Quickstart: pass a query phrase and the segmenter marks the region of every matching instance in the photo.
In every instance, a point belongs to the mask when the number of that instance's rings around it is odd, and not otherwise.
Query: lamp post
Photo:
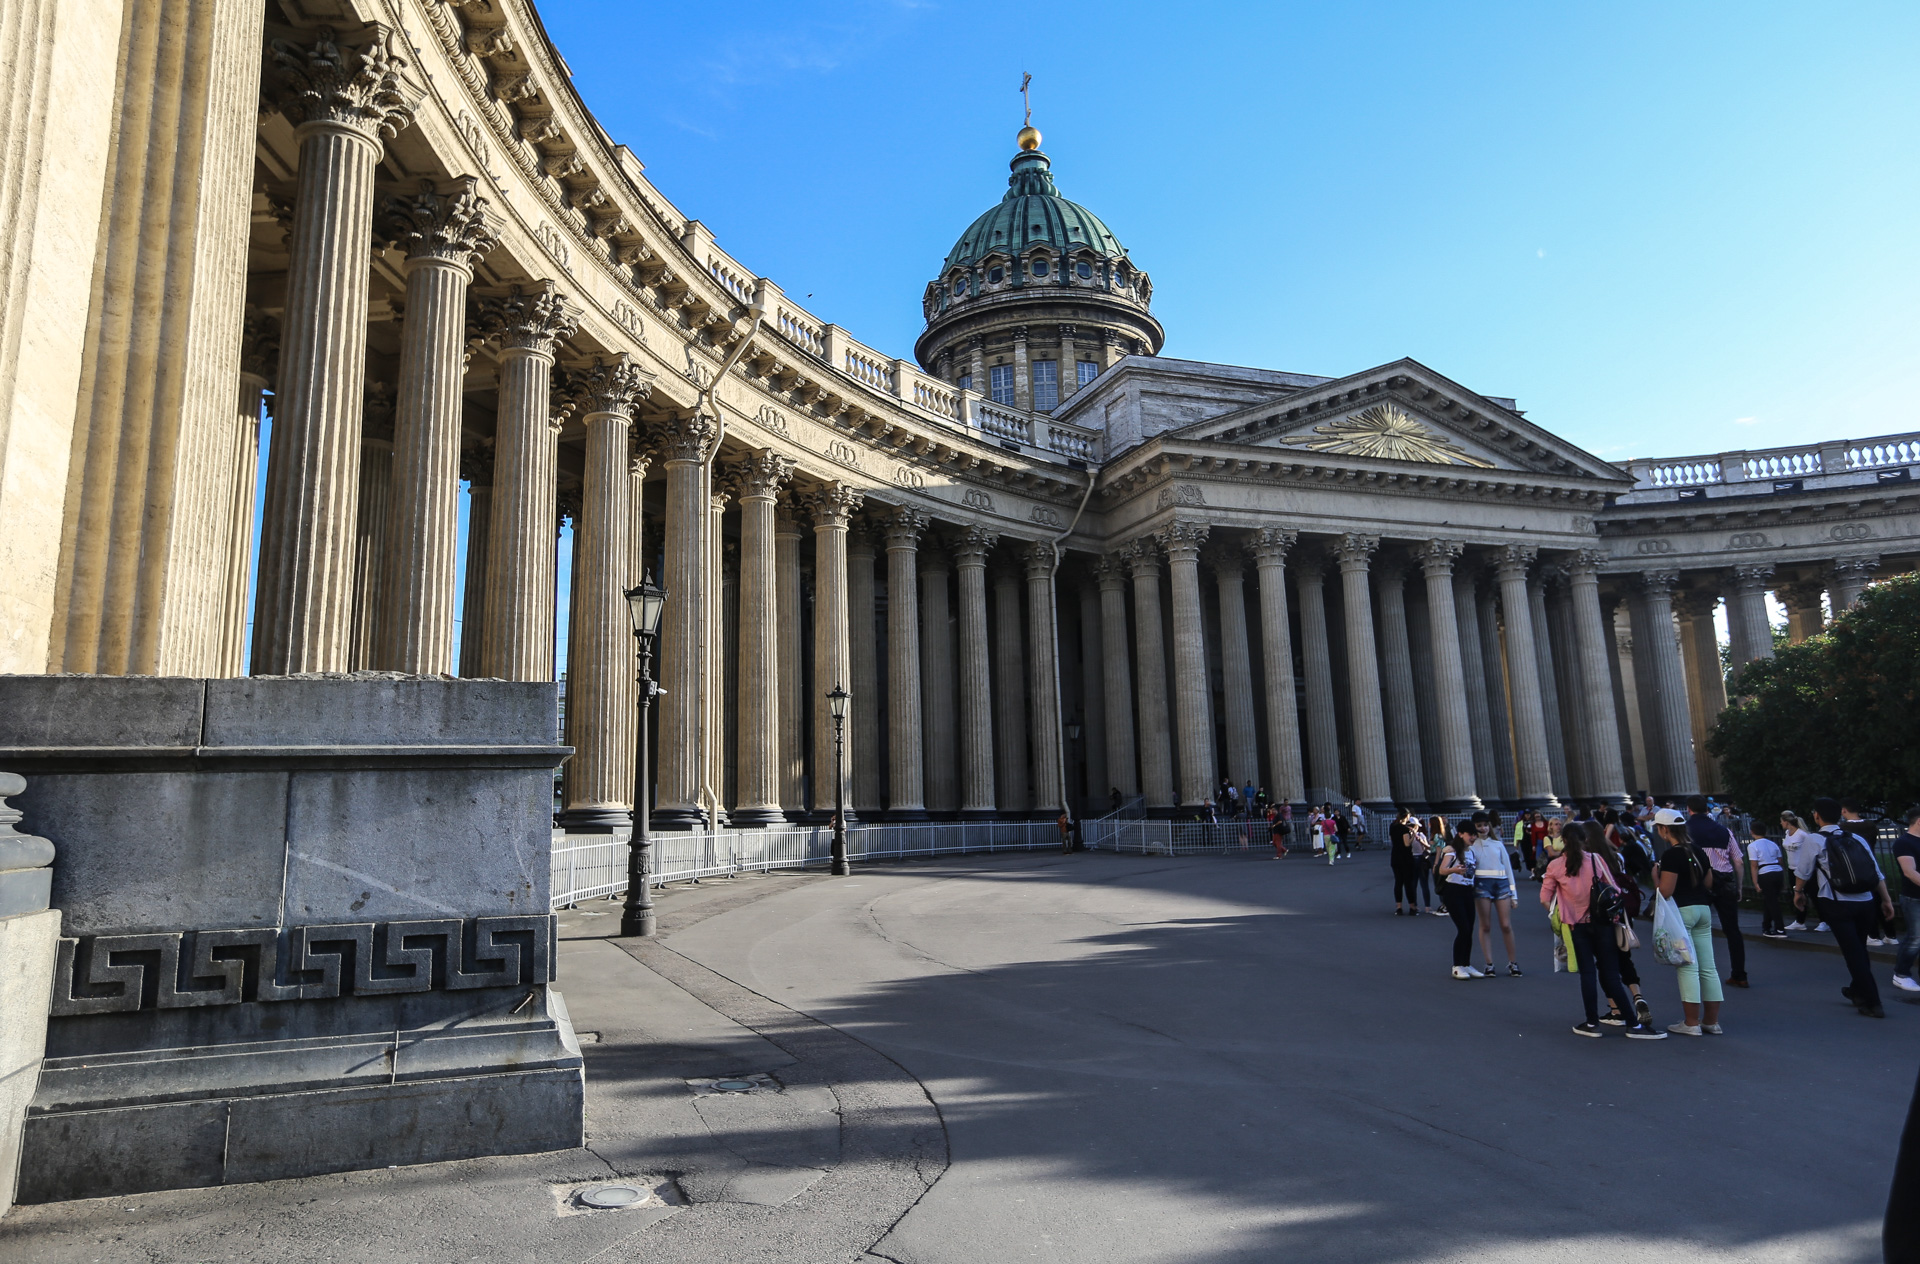
[[[846,876],[851,873],[847,856],[844,815],[844,786],[843,763],[844,753],[843,730],[849,695],[842,685],[837,684],[827,695],[834,731],[835,763],[835,811],[832,824],[831,855],[831,875]]]
[[[629,843],[628,882],[620,929],[623,937],[653,937],[656,932],[656,919],[650,885],[650,808],[646,785],[648,758],[648,723],[651,701],[659,691],[651,675],[651,661],[667,591],[653,583],[649,573],[640,584],[626,593],[638,657],[638,718],[633,796],[633,825]]]

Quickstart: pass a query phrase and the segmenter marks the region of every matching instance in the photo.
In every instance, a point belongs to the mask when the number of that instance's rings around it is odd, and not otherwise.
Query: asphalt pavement
[[[1448,919],[1395,917],[1382,853],[1334,865],[1251,852],[1180,859],[1044,854],[878,865],[843,879],[775,875],[677,888],[664,896],[658,941],[609,940],[617,907],[590,905],[564,918],[560,979],[588,1058],[587,1150],[19,1209],[0,1222],[0,1260],[527,1260],[1000,1262],[1245,1261],[1875,1261],[1888,1177],[1920,1046],[1920,1008],[1886,987],[1888,1018],[1864,1020],[1840,997],[1840,959],[1749,939],[1750,990],[1729,992],[1722,1038],[1580,1039],[1578,981],[1552,972],[1547,924],[1527,883],[1517,921],[1523,978],[1450,979]],[[567,1201],[579,1186],[612,1179],[652,1191],[638,1210],[585,1212]],[[1679,1018],[1673,974],[1639,952],[1660,1025]],[[718,1078],[743,1078],[745,1091],[714,1091]]]

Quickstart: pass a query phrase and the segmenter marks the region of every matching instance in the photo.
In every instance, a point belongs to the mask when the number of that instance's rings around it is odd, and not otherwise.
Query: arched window
[[[987,280],[990,285],[997,285],[1003,282],[1004,276],[1004,269],[999,266],[994,266],[989,269],[987,273]]]
[[[1032,259],[1030,266],[1033,275],[1037,277],[1045,277],[1049,271],[1049,261],[1043,257]]]
[[[1076,273],[1079,278],[1084,280],[1092,278],[1093,272],[1093,267],[1091,262],[1083,259],[1077,263],[1076,269]]]

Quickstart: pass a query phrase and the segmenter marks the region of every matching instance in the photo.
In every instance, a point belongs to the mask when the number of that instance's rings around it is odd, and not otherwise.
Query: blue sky
[[[1353,4],[1023,6],[918,2],[746,3],[676,8],[601,0],[542,0],[540,11],[590,107],[684,212],[705,221],[731,255],[872,346],[910,357],[922,288],[961,229],[1004,191],[1023,70],[1034,73],[1034,114],[1063,193],[1100,213],[1151,276],[1170,355],[1339,376],[1407,354],[1480,391],[1515,396],[1534,421],[1609,459],[1779,445],[1918,429],[1899,383],[1913,363],[1920,257],[1914,213],[1920,6]]]

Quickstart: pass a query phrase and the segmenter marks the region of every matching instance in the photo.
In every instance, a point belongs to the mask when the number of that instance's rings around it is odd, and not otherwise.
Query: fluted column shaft
[[[323,118],[300,124],[295,217],[289,239],[282,354],[268,474],[256,609],[253,672],[260,675],[348,670],[367,330],[368,283],[375,166],[383,151],[378,135]]]
[[[779,581],[776,576],[775,503],[780,486],[791,473],[793,462],[769,450],[755,453],[733,470],[741,514],[739,597],[737,755],[737,798],[731,818],[735,826],[748,827],[771,825],[784,820],[780,799],[780,710],[785,691],[779,674]]]
[[[806,711],[802,666],[802,596],[800,550],[803,533],[790,501],[777,502],[774,513],[774,556],[777,617],[775,633],[777,662],[779,793],[785,816],[792,820],[803,817],[806,807],[804,727]]]
[[[1457,628],[1466,693],[1467,713],[1472,740],[1472,755],[1477,796],[1490,806],[1505,798],[1495,755],[1490,686],[1486,673],[1486,659],[1480,639],[1480,605],[1477,578],[1471,570],[1455,571],[1453,583]]]
[[[808,496],[815,527],[815,626],[814,647],[816,694],[814,747],[816,754],[815,812],[831,815],[835,801],[834,771],[835,757],[834,723],[824,696],[836,687],[853,689],[850,638],[848,538],[851,515],[859,510],[864,498],[859,491],[835,483]],[[849,718],[843,731],[844,752],[839,793],[847,805],[846,822],[855,822],[852,773],[858,753],[850,699]]]
[[[1788,615],[1788,630],[1790,642],[1797,644],[1822,631],[1824,624],[1822,605],[1823,584],[1816,582],[1796,583],[1782,587],[1777,594]]]
[[[847,538],[849,645],[852,693],[849,726],[856,740],[848,749],[859,753],[851,760],[854,808],[864,817],[878,817],[884,801],[880,718],[883,710],[879,680],[875,582],[876,545],[872,529],[863,522],[851,526]]]
[[[1224,697],[1223,704],[1227,746],[1226,759],[1228,774],[1235,785],[1243,787],[1258,780],[1258,738],[1255,724],[1251,657],[1247,627],[1243,558],[1237,551],[1216,557],[1213,565],[1218,593]]]
[[[1210,684],[1206,658],[1198,564],[1199,551],[1210,530],[1204,523],[1176,522],[1158,537],[1168,556],[1172,603],[1175,717],[1179,746],[1179,790],[1181,807],[1200,807],[1213,798],[1215,766]]]
[[[1456,605],[1454,566],[1463,548],[1458,542],[1438,539],[1425,542],[1419,552],[1425,583],[1434,678],[1435,716],[1443,781],[1439,789],[1442,808],[1453,813],[1476,811],[1484,806],[1477,792],[1473,754],[1474,740],[1462,638],[1466,626]]]
[[[1129,547],[1126,554],[1133,579],[1140,776],[1145,805],[1149,811],[1167,812],[1176,805],[1170,718],[1168,711],[1166,665],[1160,594],[1160,560],[1157,550],[1144,540]]]
[[[1661,765],[1669,784],[1655,792],[1664,795],[1689,795],[1700,792],[1693,754],[1685,672],[1674,630],[1673,589],[1679,578],[1676,571],[1654,571],[1641,575],[1645,614],[1646,636],[1636,636],[1636,669],[1641,662],[1640,647],[1644,642],[1652,695],[1658,715],[1655,735],[1661,744]]]
[[[1003,563],[993,573],[995,633],[994,638],[994,683],[995,773],[998,810],[1004,815],[1023,815],[1032,807],[1026,696],[1026,655],[1022,645],[1023,633],[1019,575]]]
[[[1077,586],[1082,737],[1080,744],[1084,773],[1082,781],[1083,811],[1088,815],[1103,815],[1111,782],[1108,775],[1107,736],[1104,671],[1102,660],[1103,639],[1100,591],[1095,584],[1084,581]],[[1071,795],[1071,763],[1073,751],[1069,750],[1069,791]]]
[[[1512,701],[1517,781],[1520,800],[1525,807],[1558,806],[1552,788],[1551,765],[1547,747],[1546,722],[1527,573],[1537,555],[1535,550],[1507,545],[1498,553],[1497,570],[1504,610],[1508,673]]]
[[[1673,602],[1680,636],[1681,661],[1686,682],[1686,700],[1693,767],[1700,791],[1713,794],[1720,790],[1717,761],[1706,750],[1706,737],[1727,703],[1726,687],[1714,618],[1718,595],[1709,591],[1676,592]]]
[[[706,571],[700,641],[702,669],[701,695],[706,704],[701,733],[702,767],[702,799],[710,808],[709,821],[731,822],[726,809],[727,710],[726,692],[729,610],[723,527],[725,511],[730,495],[725,489],[710,487],[706,533],[703,542]]]
[[[1266,699],[1269,761],[1268,784],[1274,802],[1304,804],[1304,784],[1285,572],[1286,557],[1298,538],[1295,532],[1278,528],[1263,528],[1255,533],[1252,545],[1258,579]]]
[[[712,420],[698,414],[681,419],[665,437],[663,454],[665,467],[664,584],[668,594],[663,612],[656,676],[666,693],[658,702],[659,717],[654,826],[664,829],[696,828],[704,819],[700,801],[703,747],[700,730],[709,709],[701,689],[705,674],[702,628],[708,604],[705,597],[709,576],[705,540],[711,497],[707,451],[718,435]]]
[[[1594,797],[1588,747],[1588,729],[1583,716],[1584,704],[1571,623],[1571,614],[1563,575],[1557,573],[1545,594],[1545,618],[1552,651],[1553,681],[1549,683],[1559,702],[1560,731],[1565,753],[1568,793],[1562,801],[1588,801]]]
[[[249,589],[252,576],[253,542],[258,481],[259,429],[267,378],[257,373],[243,372],[240,377],[238,406],[232,451],[231,493],[226,528],[226,571],[222,605],[224,618],[221,630],[219,669],[223,676],[246,675],[247,663],[246,633]]]
[[[391,440],[363,435],[357,476],[356,513],[353,567],[354,600],[348,626],[348,670],[374,669],[376,621],[386,587],[386,552],[393,481],[394,453]]]
[[[1774,654],[1771,624],[1766,609],[1766,593],[1772,582],[1774,569],[1772,565],[1758,564],[1735,567],[1735,597],[1729,609],[1730,623],[1737,619],[1742,629],[1743,655],[1735,658],[1733,666],[1736,670],[1755,659],[1771,659]]]
[[[1395,803],[1412,806],[1423,805],[1427,799],[1421,749],[1418,705],[1416,701],[1406,608],[1404,564],[1391,560],[1380,566],[1376,585],[1379,610],[1380,656],[1390,777]]]
[[[978,528],[967,528],[953,544],[959,600],[960,736],[962,770],[961,809],[962,817],[991,817],[995,811],[993,691],[990,660],[986,592],[986,557],[997,537]]]
[[[1323,803],[1342,793],[1342,773],[1325,593],[1326,559],[1316,551],[1304,556],[1295,569],[1301,619],[1309,777],[1307,791],[1312,799]]]
[[[1509,703],[1511,662],[1504,649],[1501,631],[1498,580],[1478,594],[1477,615],[1479,623],[1479,640],[1487,689],[1487,703],[1493,758],[1501,799],[1509,804],[1518,803],[1521,796],[1517,781]]]
[[[1573,637],[1576,648],[1590,782],[1587,793],[1613,807],[1624,807],[1628,800],[1620,746],[1620,721],[1616,711],[1614,678],[1618,670],[1617,659],[1610,665],[1614,644],[1610,621],[1604,616],[1599,599],[1597,569],[1604,556],[1590,551],[1577,554],[1569,569],[1569,600]]]
[[[921,535],[930,523],[926,515],[909,508],[896,508],[885,526],[888,574],[888,718],[889,722],[888,815],[891,820],[923,820],[927,817],[924,773],[918,548]]]
[[[1378,543],[1378,537],[1348,534],[1338,541],[1337,555],[1342,575],[1346,630],[1347,663],[1357,797],[1368,806],[1389,810],[1393,803],[1386,748],[1385,724],[1369,580],[1369,560]]]
[[[1127,577],[1124,560],[1108,556],[1097,563],[1094,572],[1099,591],[1103,690],[1106,719],[1107,767],[1110,786],[1128,799],[1140,793],[1135,749],[1133,691],[1128,641],[1126,601]]]
[[[949,594],[950,563],[945,553],[933,549],[918,551],[921,628],[921,670],[926,792],[926,804],[930,812],[943,817],[956,813],[960,805],[958,739],[954,691],[955,649]]]
[[[1548,760],[1550,791],[1558,798],[1564,800],[1571,797],[1567,757],[1556,680],[1556,672],[1547,618],[1543,580],[1537,576],[1526,584],[1530,629],[1533,646],[1546,755]]]
[[[1022,554],[1027,582],[1029,651],[1027,657],[1031,722],[1032,803],[1036,812],[1054,818],[1064,809],[1066,803],[1060,707],[1054,545],[1045,541],[1028,547]]]

